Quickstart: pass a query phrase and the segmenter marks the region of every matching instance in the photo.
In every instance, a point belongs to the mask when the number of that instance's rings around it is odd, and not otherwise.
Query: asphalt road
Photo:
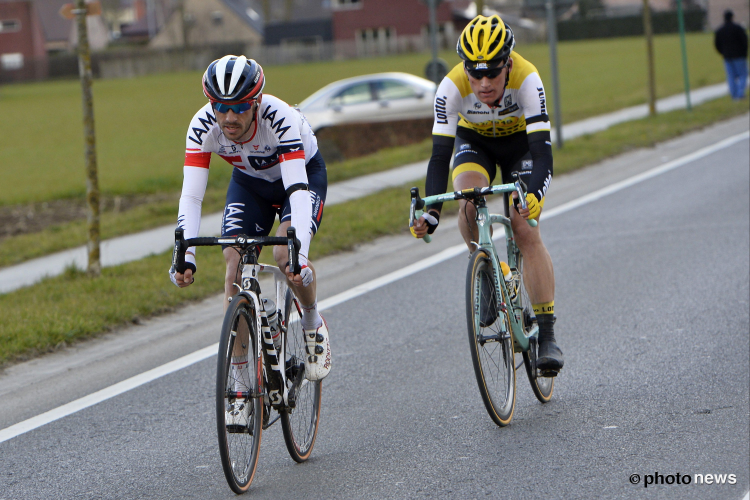
[[[518,373],[518,397],[513,424],[499,429],[485,413],[471,368],[464,315],[464,283],[467,261],[463,254],[327,310],[326,317],[331,327],[334,369],[324,384],[321,427],[311,461],[299,466],[288,457],[278,424],[264,433],[258,474],[249,494],[254,498],[712,498],[741,499],[750,485],[749,391],[750,271],[750,162],[747,139],[716,153],[542,222],[543,234],[556,266],[558,333],[567,360],[551,403],[542,406],[533,396],[522,368]],[[215,357],[210,358],[62,419],[0,443],[0,498],[233,498],[223,476],[217,451],[213,396]],[[647,474],[691,476],[691,484],[657,484],[644,488]],[[736,474],[735,485],[695,484],[694,474]],[[41,394],[55,382],[40,380],[30,393]],[[33,414],[34,405],[24,401],[17,415]],[[38,408],[49,409],[47,399],[39,399]],[[630,484],[635,473],[641,483]]]

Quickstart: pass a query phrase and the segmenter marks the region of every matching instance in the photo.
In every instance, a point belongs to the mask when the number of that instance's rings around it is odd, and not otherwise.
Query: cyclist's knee
[[[532,227],[527,223],[529,222],[518,215],[513,222],[513,228],[514,238],[518,246],[523,252],[524,248],[529,248],[538,245],[543,245],[540,232],[538,227]]]
[[[223,253],[225,258],[226,265],[225,284],[228,286],[235,282],[238,272],[239,258],[240,260],[239,253],[234,249],[230,247],[224,249]]]

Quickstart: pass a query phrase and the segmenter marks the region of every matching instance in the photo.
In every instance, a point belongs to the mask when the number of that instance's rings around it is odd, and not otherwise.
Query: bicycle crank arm
[[[297,374],[294,380],[292,385],[289,389],[288,396],[288,404],[289,408],[296,408],[296,401],[299,390],[303,384],[305,380],[304,375],[304,370],[300,370]]]
[[[271,426],[279,419],[281,415],[277,413],[276,417],[263,425],[262,429],[265,430],[269,428]]]

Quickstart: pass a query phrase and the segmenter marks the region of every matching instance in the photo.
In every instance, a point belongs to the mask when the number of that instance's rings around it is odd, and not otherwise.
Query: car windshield
[[[406,98],[413,98],[417,96],[417,92],[412,87],[400,82],[392,80],[384,80],[376,82],[376,86],[379,100],[390,100]]]
[[[369,82],[366,82],[353,85],[345,89],[333,97],[329,103],[333,106],[337,106],[359,104],[371,101],[373,98]]]

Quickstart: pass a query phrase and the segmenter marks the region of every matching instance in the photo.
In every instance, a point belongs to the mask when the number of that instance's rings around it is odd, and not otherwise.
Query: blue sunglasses
[[[249,102],[244,102],[236,104],[212,103],[214,110],[220,113],[227,113],[230,109],[236,114],[241,114],[251,109],[255,101]]]

